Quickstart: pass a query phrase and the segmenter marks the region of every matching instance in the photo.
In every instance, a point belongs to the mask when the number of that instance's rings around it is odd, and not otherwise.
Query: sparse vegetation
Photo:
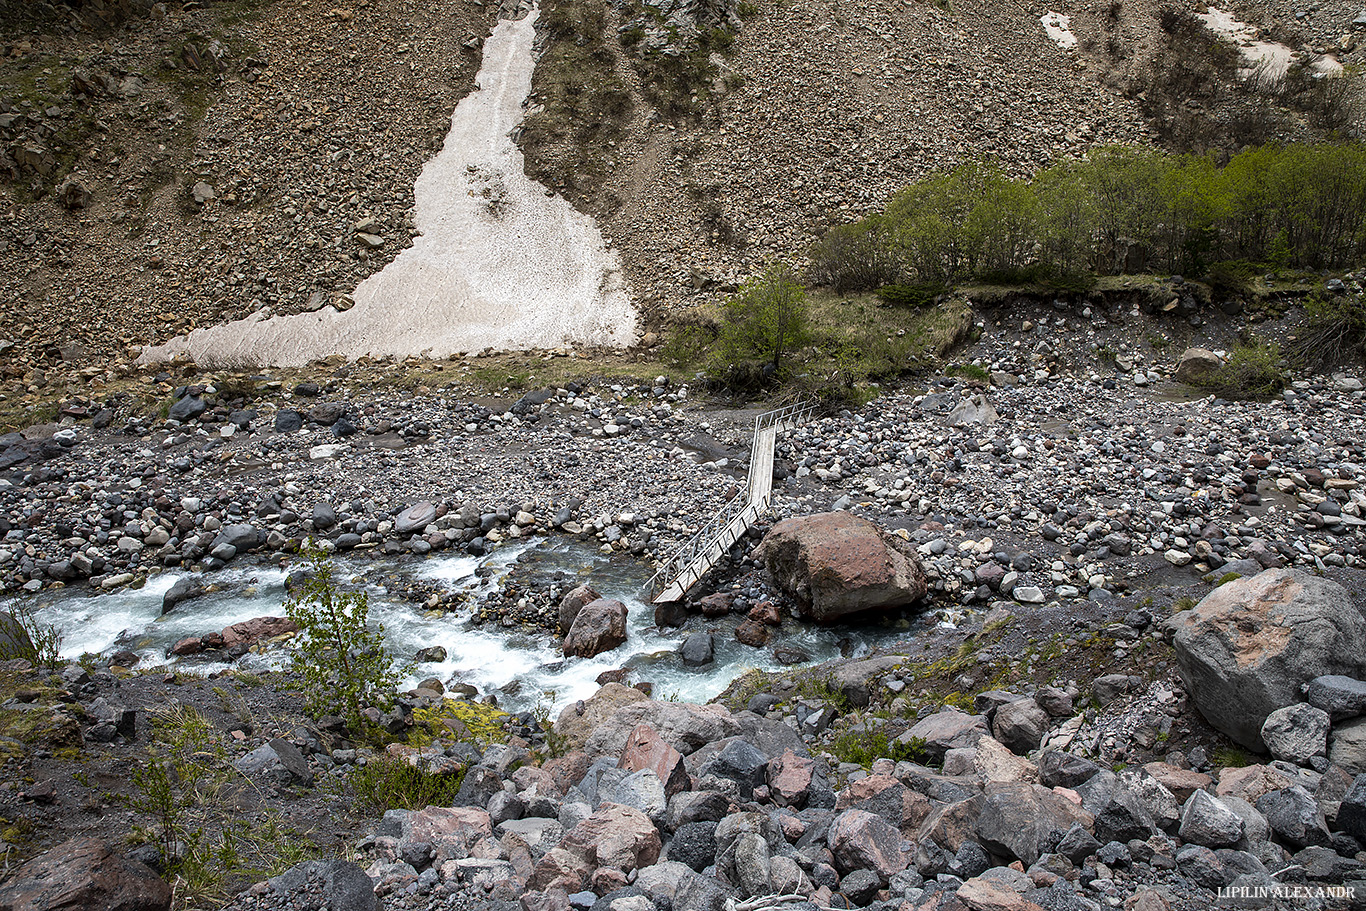
[[[305,553],[308,564],[306,579],[285,604],[286,615],[300,626],[300,636],[292,651],[292,670],[303,677],[305,705],[312,715],[336,714],[342,716],[354,730],[362,728],[362,710],[367,706],[388,704],[398,679],[393,657],[385,650],[382,625],[369,625],[367,595],[363,592],[343,591],[335,578],[333,567],[323,552],[311,549]]]
[[[835,737],[829,745],[829,751],[841,762],[853,763],[868,768],[876,759],[885,758],[895,761],[909,761],[923,764],[928,760],[923,739],[913,738],[906,744],[897,739],[889,739],[885,732],[847,731]]]
[[[1217,370],[1209,372],[1199,380],[1199,384],[1219,397],[1234,400],[1257,400],[1266,399],[1280,392],[1287,385],[1287,376],[1282,368],[1279,348],[1274,344],[1259,340],[1252,340],[1236,347],[1225,364]]]
[[[883,283],[885,300],[897,304],[922,305],[933,287],[975,281],[1079,294],[1094,288],[1097,274],[1153,269],[1208,277],[1216,299],[1246,295],[1256,274],[1273,266],[1310,269],[1347,268],[1366,258],[1366,144],[1342,142],[1316,145],[1267,146],[1242,152],[1221,167],[1209,157],[1125,148],[1099,149],[1084,161],[1059,163],[1027,181],[1011,179],[992,162],[971,163],[934,173],[897,193],[881,214],[832,230],[812,251],[811,275],[837,291]]]
[[[368,810],[378,815],[389,809],[421,809],[428,806],[448,806],[452,804],[464,778],[464,769],[444,771],[431,771],[397,757],[379,756],[351,770],[346,777],[346,786],[354,800]]]
[[[231,784],[240,781],[212,724],[194,708],[173,704],[153,713],[153,739],[144,757],[133,765],[130,772],[131,792],[117,797],[132,810],[155,821],[151,829],[134,830],[133,836],[157,845],[165,869],[175,876],[191,905],[222,900],[236,888],[277,873],[307,858],[307,843],[268,812],[244,819],[223,797]]]

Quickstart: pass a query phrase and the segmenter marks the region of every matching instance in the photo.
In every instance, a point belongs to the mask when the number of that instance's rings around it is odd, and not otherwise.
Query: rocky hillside
[[[393,258],[409,242],[413,178],[442,140],[452,108],[470,88],[482,41],[498,12],[490,3],[415,8],[385,0],[359,0],[324,9],[301,0],[220,0],[186,3],[7,3],[0,19],[0,246],[7,395],[20,397],[82,367],[103,379],[140,346],[198,326],[260,310],[290,313],[326,305]],[[1069,11],[1078,46],[1066,50],[1046,35],[1035,10],[996,3],[887,4],[843,12],[815,2],[614,7],[597,0],[553,0],[543,11],[543,53],[526,131],[528,169],[598,216],[623,257],[644,316],[653,327],[671,311],[728,287],[773,257],[798,260],[820,231],[876,208],[897,187],[938,165],[990,153],[1021,173],[1099,143],[1165,141],[1172,98],[1214,123],[1241,104],[1224,52],[1212,40],[1165,29],[1157,4],[1143,2]],[[1294,16],[1271,4],[1238,11],[1295,48],[1334,49],[1344,64],[1360,61],[1351,10],[1335,2]],[[1287,101],[1286,117],[1259,114],[1263,138],[1302,134],[1312,118]],[[1190,59],[1192,73],[1159,75],[1154,62]]]

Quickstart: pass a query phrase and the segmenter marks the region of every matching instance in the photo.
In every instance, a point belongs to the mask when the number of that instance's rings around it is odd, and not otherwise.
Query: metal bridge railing
[[[752,499],[750,493],[754,490],[754,475],[757,465],[764,464],[772,471],[772,457],[761,458],[758,449],[761,431],[773,427],[779,430],[797,426],[814,415],[816,408],[815,402],[800,402],[757,415],[755,419],[746,487],[728,500],[718,513],[684,542],[659,568],[647,585],[652,599],[665,590],[669,584],[679,579],[720,540],[730,526],[742,517],[747,509],[754,508],[756,514],[745,521],[745,531],[771,498],[765,493]],[[696,577],[705,573],[705,568]]]

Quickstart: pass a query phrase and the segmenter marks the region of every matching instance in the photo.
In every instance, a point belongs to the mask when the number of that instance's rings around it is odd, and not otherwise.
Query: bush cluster
[[[885,285],[948,284],[973,280],[1034,284],[1065,291],[1086,290],[1091,275],[1153,271],[1203,276],[1219,265],[1217,279],[1233,286],[1260,267],[1326,269],[1349,267],[1366,257],[1366,143],[1263,146],[1235,155],[1221,166],[1212,156],[1180,155],[1126,147],[1096,149],[1086,160],[1058,163],[1027,180],[1012,178],[994,161],[975,162],[936,172],[899,191],[880,214],[832,230],[811,251],[810,279],[840,292],[872,290]]]

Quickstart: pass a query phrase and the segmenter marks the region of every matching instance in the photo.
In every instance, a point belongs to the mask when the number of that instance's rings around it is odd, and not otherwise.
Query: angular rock
[[[816,761],[808,757],[799,756],[790,748],[780,756],[770,761],[766,768],[766,780],[772,801],[779,806],[802,810],[809,805],[813,791],[818,789],[824,778],[819,775]]]
[[[862,810],[844,811],[832,821],[827,838],[838,868],[846,872],[858,869],[869,869],[876,873],[884,883],[907,866],[909,860],[900,848],[901,834],[880,817]]]
[[[619,710],[630,704],[650,701],[648,697],[639,690],[616,683],[609,683],[602,686],[590,699],[566,706],[555,722],[555,733],[564,740],[569,750],[581,750],[588,739],[604,722],[615,718]],[[631,731],[641,720],[638,716],[631,726],[621,732],[621,743],[614,753],[619,756]],[[607,755],[606,751],[594,755]]]
[[[1216,848],[1234,845],[1244,836],[1244,826],[1240,817],[1216,798],[1204,790],[1196,790],[1187,800],[1182,809],[1178,835],[1183,841],[1211,848]]]
[[[698,705],[644,699],[621,707],[597,723],[584,744],[585,752],[592,756],[619,756],[631,731],[638,724],[647,723],[658,731],[662,739],[686,756],[703,746],[741,733],[740,725],[724,706],[714,704]],[[561,721],[575,707],[569,707],[561,716]]]
[[[582,585],[573,589],[562,597],[558,606],[559,627],[562,634],[567,634],[571,628],[575,619],[583,607],[590,603],[601,599],[601,595],[589,585]]]
[[[1015,753],[1022,755],[1038,748],[1049,725],[1049,715],[1031,698],[1021,698],[998,707],[993,717],[992,726],[995,739]]]
[[[1259,751],[1266,749],[1259,731],[1270,712],[1298,701],[1300,686],[1324,675],[1366,676],[1366,619],[1352,604],[1348,593],[1338,584],[1300,571],[1268,570],[1252,578],[1240,578],[1215,589],[1193,609],[1176,614],[1170,621],[1178,665],[1195,705],[1211,724],[1244,746]]]
[[[1355,718],[1333,726],[1330,740],[1329,757],[1331,762],[1353,775],[1366,772],[1366,718]]]
[[[25,863],[0,887],[0,907],[10,911],[75,911],[79,909],[100,909],[104,911],[169,911],[172,895],[170,886],[146,865],[123,857],[107,843],[98,839],[83,837],[68,840]]]
[[[1028,867],[1049,850],[1050,840],[1067,831],[1075,824],[1089,829],[1094,823],[1091,815],[1071,801],[1042,786],[1024,783],[989,783],[985,789],[985,795],[976,826],[977,839],[988,851],[1017,858]]]
[[[969,715],[956,709],[945,709],[920,720],[901,736],[897,740],[909,744],[923,741],[923,748],[932,760],[941,760],[946,750],[974,746],[979,739],[988,734],[986,719],[979,715]]]
[[[1337,827],[1354,838],[1361,844],[1366,844],[1366,773],[1361,773],[1356,775],[1350,788],[1341,800],[1336,818]]]
[[[1330,718],[1326,711],[1305,703],[1299,703],[1275,710],[1268,715],[1261,729],[1261,737],[1274,758],[1305,765],[1312,757],[1326,755]]]
[[[1326,712],[1333,723],[1366,714],[1366,682],[1341,675],[1326,675],[1313,679],[1308,685],[1305,698],[1309,704]]]
[[[699,873],[713,863],[716,856],[716,834],[717,823],[713,821],[701,821],[684,824],[677,829],[667,847],[666,854],[668,861],[681,863]]]
[[[585,605],[578,613],[564,641],[564,652],[565,656],[592,657],[620,646],[626,641],[627,606],[616,599],[599,599]]]
[[[1086,758],[1069,753],[1049,749],[1038,758],[1040,781],[1046,787],[1062,787],[1074,789],[1088,780],[1101,769],[1096,763]]]
[[[1294,786],[1265,794],[1255,802],[1255,807],[1266,819],[1274,834],[1281,840],[1296,850],[1312,845],[1325,846],[1329,844],[1329,833],[1318,806],[1313,797],[1302,787]]]
[[[766,535],[753,555],[763,561],[779,586],[796,600],[800,612],[816,622],[828,623],[852,613],[911,604],[922,599],[928,591],[927,580],[910,544],[897,537],[884,534],[874,523],[845,511],[785,519],[776,524]]]
[[[647,723],[636,726],[629,735],[619,761],[619,768],[632,772],[648,769],[654,773],[662,783],[666,798],[671,798],[676,794],[689,788],[690,780],[680,752],[662,740],[656,730]]]

